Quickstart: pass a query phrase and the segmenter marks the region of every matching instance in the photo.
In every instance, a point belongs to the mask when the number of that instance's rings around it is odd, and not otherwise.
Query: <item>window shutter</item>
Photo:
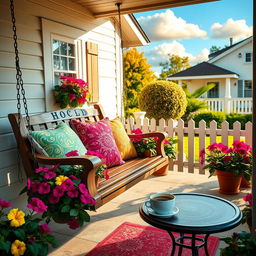
[[[243,80],[238,80],[238,97],[243,97]]]
[[[91,97],[91,102],[95,102],[94,103],[99,101],[99,92],[98,73],[98,45],[94,43],[90,42],[86,42],[86,50],[87,70],[87,80]]]

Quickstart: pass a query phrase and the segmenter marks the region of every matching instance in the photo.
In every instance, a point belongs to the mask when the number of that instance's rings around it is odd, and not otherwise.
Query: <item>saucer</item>
[[[144,202],[143,207],[143,211],[149,213],[151,215],[159,217],[166,218],[171,217],[175,215],[179,212],[179,208],[175,206],[173,212],[166,213],[162,214],[157,213],[150,207],[146,206],[146,202]]]

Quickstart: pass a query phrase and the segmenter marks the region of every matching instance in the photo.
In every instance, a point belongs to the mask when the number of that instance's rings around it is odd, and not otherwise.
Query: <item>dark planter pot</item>
[[[219,192],[224,194],[228,194],[231,195],[240,193],[240,185],[242,177],[236,177],[233,173],[228,171],[224,171],[216,170],[215,172],[217,176],[219,184]]]
[[[54,221],[55,222],[61,224],[65,224],[70,221],[71,221],[73,217],[72,217],[65,213],[60,214],[62,215],[58,214],[56,214],[52,216],[52,218]]]

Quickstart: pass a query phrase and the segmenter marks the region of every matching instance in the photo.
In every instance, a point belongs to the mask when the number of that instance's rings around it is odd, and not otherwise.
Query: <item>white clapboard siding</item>
[[[241,130],[241,124],[235,121],[233,129],[229,129],[229,125],[227,121],[222,122],[221,129],[217,128],[217,124],[216,121],[210,121],[210,128],[206,128],[206,123],[203,119],[199,123],[199,127],[195,127],[195,123],[194,120],[190,120],[187,127],[184,126],[184,120],[178,120],[178,126],[172,119],[167,122],[163,120],[160,121],[158,126],[156,126],[156,120],[154,119],[149,120],[145,117],[144,120],[140,120],[140,119],[135,122],[134,118],[130,117],[128,119],[124,119],[123,122],[128,133],[135,128],[141,128],[144,132],[148,132],[159,131],[167,133],[169,137],[177,137],[178,143],[177,159],[173,161],[170,161],[169,166],[170,170],[173,170],[173,165],[177,167],[178,172],[184,172],[186,168],[189,173],[195,173],[199,169],[199,174],[207,174],[203,167],[195,158],[200,159],[199,155],[195,156],[195,152],[200,152],[201,150],[206,148],[206,136],[210,136],[210,144],[216,142],[217,136],[221,136],[221,141],[226,145],[231,146],[228,143],[228,136],[232,136],[234,140],[239,140],[243,139],[248,144],[252,147],[252,123],[248,122],[245,126],[245,130]],[[199,149],[195,149],[195,136],[199,141]],[[187,160],[184,154],[184,147],[186,146],[188,147],[188,153]],[[188,144],[189,145],[184,145],[184,137],[188,135]]]
[[[20,60],[20,67],[23,69],[30,69],[43,70],[43,64],[42,59],[40,56],[36,56],[20,54],[19,58]],[[4,67],[15,68],[15,54],[13,53],[3,52],[1,53],[0,51],[0,66]]]
[[[11,126],[7,117],[3,118],[0,118],[0,135],[3,134],[12,132],[12,130]]]
[[[42,84],[24,84],[24,88],[26,93],[26,97],[27,97],[30,99],[37,99],[44,98],[44,85]],[[0,97],[0,101],[3,100],[16,100],[17,96],[16,84],[1,84],[0,82],[0,90],[1,92]]]
[[[11,133],[7,134],[5,134],[1,136],[0,137],[0,152],[4,150],[8,150],[8,149],[16,147],[16,142],[13,134]]]

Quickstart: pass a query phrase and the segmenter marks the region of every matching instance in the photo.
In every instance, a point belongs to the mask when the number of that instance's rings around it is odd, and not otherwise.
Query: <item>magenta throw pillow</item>
[[[119,151],[115,142],[111,128],[109,118],[105,118],[98,122],[89,123],[81,122],[74,120],[71,121],[72,126],[79,137],[88,150],[100,153],[105,157],[105,162],[108,167],[118,165],[124,164],[125,163],[122,159]]]

